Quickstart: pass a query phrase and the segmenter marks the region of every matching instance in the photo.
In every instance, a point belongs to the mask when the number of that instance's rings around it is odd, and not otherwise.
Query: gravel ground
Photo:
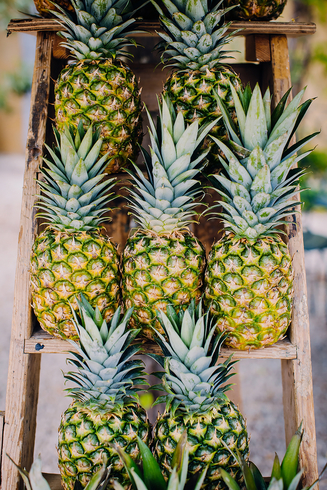
[[[269,475],[275,451],[281,456],[285,450],[284,428],[280,368],[280,362],[275,360],[247,360],[238,364],[243,399],[242,410],[248,421],[248,428],[251,435],[251,458],[265,474]],[[0,246],[2,253],[0,257],[0,319],[2,332],[0,344],[0,410],[5,410],[5,392],[10,334],[16,255],[16,248],[19,225],[20,204],[24,161],[24,157],[20,155],[0,155],[0,221],[1,225]],[[308,278],[309,279],[313,373],[318,452],[320,470],[327,459],[327,431],[326,414],[327,394],[327,317],[326,313],[327,277],[327,251],[322,253],[313,251],[306,254]],[[61,355],[46,355],[42,359],[39,409],[35,453],[41,452],[43,461],[43,470],[47,472],[56,472],[57,468],[55,448],[60,415],[69,403],[63,392],[63,380],[61,370],[66,370],[65,357]],[[323,228],[327,229],[327,215],[311,215],[306,219],[313,231],[321,233]],[[321,490],[327,490],[327,480],[320,485]]]

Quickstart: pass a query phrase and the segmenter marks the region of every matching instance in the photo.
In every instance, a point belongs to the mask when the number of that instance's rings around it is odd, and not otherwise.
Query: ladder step
[[[221,350],[221,357],[227,358],[231,354],[233,353],[235,359],[285,359],[289,360],[297,358],[297,353],[296,346],[290,342],[288,338],[279,341],[271,347],[242,351],[233,349],[223,348]],[[69,351],[74,351],[73,347],[69,342],[52,336],[46,332],[40,329],[33,334],[29,339],[25,339],[24,349],[24,353],[29,354],[66,353]],[[143,347],[144,351],[159,354],[161,353],[160,348],[154,343],[144,341]]]

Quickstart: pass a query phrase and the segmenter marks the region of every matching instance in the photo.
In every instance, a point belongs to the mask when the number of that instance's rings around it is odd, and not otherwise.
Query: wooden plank
[[[291,84],[290,68],[287,37],[284,35],[276,35],[270,37],[271,55],[272,74],[273,80],[273,101],[275,106],[276,106],[282,95],[290,88]]]
[[[305,471],[303,479],[303,486],[311,484],[318,476],[313,395],[309,323],[304,257],[303,234],[300,208],[299,212],[288,218],[289,224],[287,228],[288,244],[290,253],[293,258],[294,282],[294,301],[292,321],[289,331],[290,340],[297,346],[297,360],[282,360],[282,373],[283,393],[284,415],[286,440],[287,444],[303,420],[304,435],[300,450],[300,465]],[[288,49],[286,36],[271,36],[271,47],[272,69],[274,91],[274,102],[277,103],[285,92],[291,85]],[[294,199],[299,200],[298,196]]]
[[[227,32],[232,32],[239,29],[243,30],[235,35],[266,34],[284,34],[291,37],[297,37],[307,35],[313,35],[316,31],[316,25],[312,23],[284,22],[251,22],[242,21],[238,22],[233,22]],[[14,19],[9,22],[7,29],[8,35],[12,32],[23,32],[34,33],[40,31],[55,31],[62,30],[62,26],[58,28],[58,22],[54,19],[39,18],[41,19]],[[156,35],[156,31],[161,29],[159,22],[153,21],[142,21],[135,24],[136,28],[146,30],[148,35]]]
[[[297,355],[296,352],[296,347],[286,338],[273,345],[273,346],[261,349],[242,351],[222,347],[221,356],[227,358],[232,352],[235,358],[242,359],[263,359],[267,358],[274,359],[295,359]],[[74,347],[67,341],[54,337],[42,330],[38,330],[29,338],[25,340],[24,348],[24,352],[29,354],[34,353],[46,354],[53,353],[66,353],[69,351],[76,351]],[[144,345],[144,350],[150,352],[157,353],[161,352],[158,346],[154,343],[143,341]]]
[[[3,455],[3,435],[4,429],[5,413],[4,411],[0,411],[0,466],[1,468],[1,464]],[[0,486],[1,484],[1,469],[0,471]]]
[[[257,34],[255,35],[250,35],[246,36],[245,58],[247,61],[258,62],[267,62],[271,61],[270,42],[270,36],[267,34]]]
[[[6,403],[6,415],[4,437],[3,452],[9,454],[19,466],[29,468],[33,462],[33,457],[39,384],[39,377],[41,356],[24,354],[24,339],[30,337],[33,329],[33,320],[31,308],[30,285],[30,255],[36,228],[35,211],[33,207],[36,198],[37,190],[35,176],[41,162],[43,144],[45,139],[50,81],[51,47],[51,34],[40,32],[37,37],[36,55],[32,89],[31,109],[27,142],[26,157],[20,228],[18,240],[18,251],[15,284],[12,330],[10,349]],[[2,460],[2,490],[15,490],[22,487],[22,482],[17,471],[7,457]]]
[[[61,478],[60,474],[55,474],[43,473],[43,475],[49,484],[51,489],[52,490],[62,490]]]

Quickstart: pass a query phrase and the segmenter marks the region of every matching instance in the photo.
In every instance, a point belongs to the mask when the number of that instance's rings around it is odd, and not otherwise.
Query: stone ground
[[[241,389],[243,397],[242,412],[246,416],[251,437],[251,458],[260,468],[264,474],[269,475],[275,451],[281,456],[285,450],[284,430],[280,368],[280,361],[272,360],[247,360],[238,364],[241,381]],[[22,155],[0,155],[0,271],[0,322],[2,334],[0,338],[0,410],[5,410],[5,393],[13,297],[16,254],[24,160]],[[327,394],[327,316],[326,312],[327,278],[327,252],[319,252],[313,251],[306,254],[309,285],[309,297],[311,320],[311,332],[315,409],[319,463],[320,470],[327,459],[327,427],[326,416]],[[42,357],[42,364],[36,445],[35,452],[42,454],[43,470],[47,472],[56,472],[57,468],[55,448],[60,415],[70,403],[63,393],[63,380],[61,370],[66,370],[65,357],[61,355],[48,355]],[[327,235],[327,215],[309,215],[306,220],[313,232]],[[326,479],[320,486],[321,490],[327,489]]]

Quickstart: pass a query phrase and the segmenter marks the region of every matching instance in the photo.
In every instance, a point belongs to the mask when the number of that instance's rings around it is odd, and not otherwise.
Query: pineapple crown
[[[185,488],[195,490],[200,490],[206,475],[207,467],[200,474],[196,473],[191,480],[187,482],[189,458],[189,452],[187,442],[187,431],[185,430],[179,439],[172,457],[172,470],[168,481],[166,483],[160,467],[153,455],[151,451],[143,441],[138,436],[138,443],[142,459],[142,471],[135,462],[120,446],[116,445],[116,449],[120,457],[123,462],[135,489],[138,490],[184,490]],[[112,483],[114,490],[124,490],[118,481],[114,480],[110,483]]]
[[[132,38],[126,38],[140,31],[128,31],[129,26],[137,20],[132,17],[136,10],[130,12],[131,0],[106,0],[105,2],[96,0],[71,0],[76,16],[76,21],[69,13],[56,4],[55,4],[59,11],[51,10],[51,13],[57,17],[61,22],[58,23],[66,30],[57,33],[67,41],[61,45],[70,50],[73,56],[78,60],[117,59],[124,57],[131,57],[132,55],[127,52],[125,48],[132,45],[137,46],[136,42]]]
[[[130,360],[132,356],[138,353],[141,345],[131,345],[131,343],[139,333],[140,329],[127,330],[127,325],[132,314],[133,308],[129,309],[122,318],[120,306],[116,311],[108,325],[102,316],[97,306],[94,310],[81,293],[78,303],[80,314],[80,321],[72,308],[74,316],[74,325],[79,336],[80,346],[70,339],[70,343],[77,349],[78,353],[72,353],[75,359],[67,359],[68,363],[76,367],[78,371],[64,374],[65,379],[73,382],[77,386],[66,389],[70,396],[84,403],[92,403],[109,410],[126,405],[133,399],[137,399],[137,389],[134,385],[147,385],[144,376],[144,361],[134,359]]]
[[[294,207],[302,203],[292,199],[298,192],[299,178],[306,170],[292,167],[312,152],[310,150],[298,155],[298,151],[319,133],[315,133],[306,137],[289,147],[289,143],[311,103],[312,99],[300,104],[305,88],[286,106],[290,90],[282,98],[271,114],[271,100],[269,87],[263,98],[258,83],[252,93],[249,86],[237,93],[234,87],[230,84],[238,122],[235,126],[222,99],[216,94],[217,101],[221,110],[230,139],[226,144],[211,135],[226,158],[219,157],[224,170],[220,175],[213,175],[209,178],[224,200],[217,201],[225,212],[215,214],[221,217],[227,231],[233,233],[239,238],[244,237],[250,240],[255,240],[261,236],[273,236],[281,232],[280,225],[286,223],[284,218],[294,213]]]
[[[50,228],[62,231],[94,231],[99,229],[101,223],[109,219],[102,216],[111,209],[106,206],[115,196],[107,192],[113,187],[116,179],[102,180],[107,174],[103,173],[108,162],[108,153],[98,159],[102,143],[102,139],[98,137],[98,132],[94,133],[91,125],[85,134],[82,123],[80,123],[76,131],[66,126],[60,134],[54,127],[54,133],[57,146],[52,150],[49,146],[45,145],[52,159],[42,158],[48,166],[40,169],[45,181],[37,181],[42,190],[42,195],[38,196],[37,208],[44,210],[36,215],[43,218],[50,223]]]
[[[216,3],[212,0],[161,0],[168,11],[170,18],[166,16],[155,0],[151,0],[160,15],[161,26],[165,32],[158,32],[158,34],[163,40],[158,46],[159,50],[163,50],[162,59],[163,64],[168,61],[167,66],[172,66],[184,71],[193,71],[197,70],[205,72],[214,68],[224,59],[229,57],[231,52],[223,49],[230,41],[232,36],[236,33],[227,33],[230,23],[223,24],[223,18],[226,13],[236,7],[234,6],[223,9],[219,9],[223,0]]]
[[[223,363],[217,364],[221,347],[228,334],[224,333],[219,333],[214,337],[216,330],[216,321],[209,318],[208,313],[202,314],[202,301],[196,306],[194,299],[185,311],[180,310],[178,314],[172,305],[167,307],[167,314],[159,310],[157,312],[158,319],[169,341],[156,330],[156,340],[162,351],[163,357],[155,354],[148,354],[164,368],[165,372],[154,373],[157,377],[162,378],[162,385],[155,386],[156,389],[164,390],[167,394],[159,397],[154,404],[166,403],[166,410],[174,414],[177,409],[186,415],[199,414],[204,414],[214,407],[228,400],[224,392],[231,388],[231,384],[222,386],[234,373],[229,373],[236,361],[231,361],[232,355]]]
[[[158,101],[159,109],[158,123],[156,128],[149,113],[147,111],[150,127],[149,132],[151,143],[150,150],[151,156],[142,148],[148,179],[144,177],[143,173],[134,165],[135,171],[125,170],[132,176],[134,189],[130,191],[130,207],[135,218],[141,228],[161,234],[168,234],[186,227],[192,220],[194,209],[198,204],[195,198],[202,193],[198,180],[193,179],[200,171],[199,165],[203,162],[210,149],[199,151],[194,154],[207,134],[216,123],[216,120],[199,128],[197,120],[186,128],[183,113],[176,114],[170,99],[166,96],[162,98],[162,102]]]

